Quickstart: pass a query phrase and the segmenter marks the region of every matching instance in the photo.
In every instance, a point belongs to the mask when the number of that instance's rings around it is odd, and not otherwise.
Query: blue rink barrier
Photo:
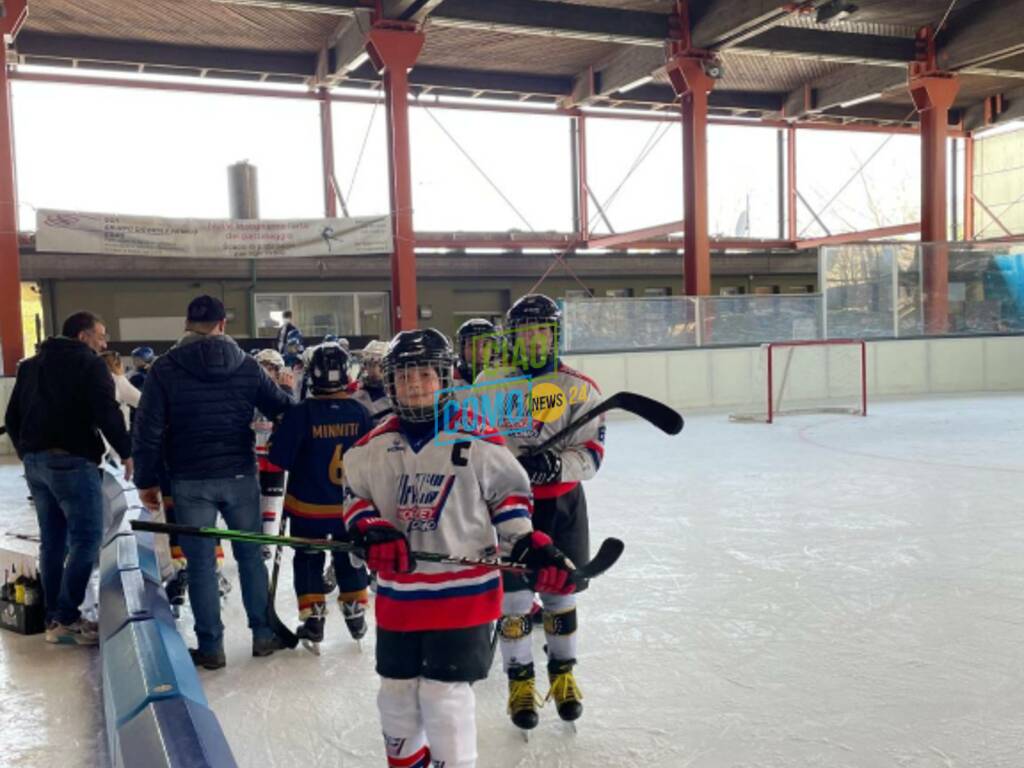
[[[237,765],[216,716],[210,709],[195,668],[179,633],[162,587],[152,534],[133,534],[128,521],[149,518],[145,509],[124,507],[113,517],[101,550],[99,578],[99,627],[104,711],[111,764],[116,768],[231,768]]]

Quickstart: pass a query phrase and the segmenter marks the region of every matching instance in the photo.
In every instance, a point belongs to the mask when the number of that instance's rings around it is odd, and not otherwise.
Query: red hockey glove
[[[517,459],[528,475],[532,485],[542,485],[558,481],[561,476],[562,463],[560,457],[551,451],[544,451],[538,454],[517,456]]]
[[[535,531],[518,540],[513,547],[510,556],[512,561],[524,564],[532,569],[531,581],[533,589],[538,592],[561,594],[571,594],[575,589],[575,584],[571,581],[572,564],[561,551],[556,548],[548,535],[539,531]]]
[[[369,569],[385,575],[389,573],[407,573],[415,568],[415,560],[412,555],[406,537],[389,522],[381,518],[366,518],[357,522],[352,538],[354,544],[364,552],[364,558]]]

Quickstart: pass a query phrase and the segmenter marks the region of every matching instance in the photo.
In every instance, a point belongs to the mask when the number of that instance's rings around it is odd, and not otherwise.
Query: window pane
[[[375,336],[386,341],[391,338],[388,293],[360,293],[359,298],[360,327],[358,332],[362,335]]]
[[[279,328],[283,321],[282,313],[289,308],[288,296],[283,294],[257,294],[255,298],[255,311],[257,330],[257,336],[265,338],[273,338],[277,336]]]
[[[841,132],[823,130],[798,130],[797,135],[797,171],[798,191],[803,198],[798,204],[798,237],[807,237],[863,230],[916,222],[920,219],[920,141],[917,135]]]
[[[588,182],[616,233],[682,220],[683,216],[682,145],[681,128],[678,122],[655,122],[601,118],[587,121],[588,161]],[[590,207],[590,226],[594,233],[608,233],[608,228],[592,201]]]
[[[319,123],[315,101],[172,92],[42,83],[18,82],[13,84],[21,227],[35,229],[34,208],[42,207],[176,217],[226,217],[229,213],[227,171],[230,164],[247,159],[258,168],[261,217],[266,218],[300,218],[322,216]]]
[[[571,230],[571,184],[568,117],[475,112],[421,107],[410,110],[414,213],[416,231],[499,231],[508,229],[565,232]]]

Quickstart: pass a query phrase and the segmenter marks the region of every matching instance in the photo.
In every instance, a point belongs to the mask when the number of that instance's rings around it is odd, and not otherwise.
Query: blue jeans
[[[213,528],[219,512],[230,529],[261,533],[260,498],[257,477],[253,476],[197,480],[171,480],[171,486],[177,524]],[[216,542],[212,539],[182,535],[180,542],[187,560],[189,598],[194,616],[199,649],[203,653],[214,653],[223,650],[223,626],[220,615],[220,604],[215,553]],[[238,564],[243,603],[254,638],[270,637],[273,633],[268,624],[268,576],[259,545],[233,541],[233,553]]]
[[[34,501],[41,537],[40,566],[47,623],[71,624],[80,617],[79,607],[82,603],[92,570],[97,560],[102,537],[103,511],[100,470],[96,464],[82,457],[63,453],[33,452],[23,456],[25,477]]]

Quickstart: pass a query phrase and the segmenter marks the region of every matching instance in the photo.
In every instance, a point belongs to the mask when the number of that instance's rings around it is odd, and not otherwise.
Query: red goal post
[[[761,345],[762,356],[758,363],[753,383],[755,389],[754,402],[761,402],[762,408],[759,412],[730,415],[733,421],[760,421],[771,424],[777,416],[785,414],[836,413],[867,415],[867,365],[866,342],[854,339],[819,340],[771,342]]]

